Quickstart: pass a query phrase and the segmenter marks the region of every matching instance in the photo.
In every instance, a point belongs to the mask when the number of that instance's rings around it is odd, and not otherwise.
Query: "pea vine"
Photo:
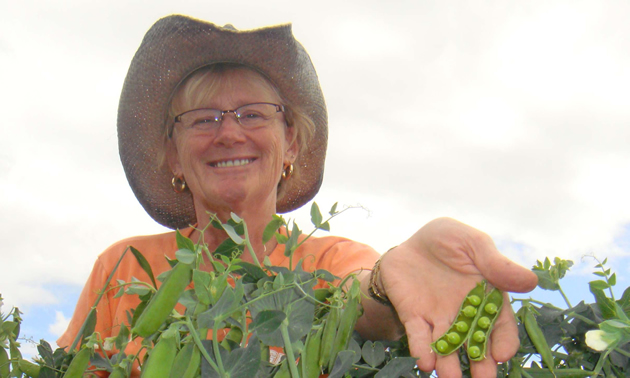
[[[135,280],[105,285],[71,347],[55,350],[43,339],[36,345],[39,355],[32,361],[22,357],[20,336],[21,312],[15,307],[7,314],[0,314],[0,378],[16,377],[71,378],[105,373],[113,378],[135,376],[139,365],[143,377],[279,378],[344,377],[432,377],[434,373],[418,371],[405,338],[397,341],[364,341],[353,329],[362,312],[359,283],[355,276],[337,277],[324,269],[311,272],[303,270],[303,261],[293,261],[294,251],[317,230],[330,230],[330,220],[346,210],[333,205],[325,219],[316,203],[311,208],[312,232],[304,235],[295,222],[276,215],[263,232],[264,244],[273,238],[285,246],[285,254],[289,259],[289,267],[273,266],[267,257],[261,262],[255,256],[245,222],[235,214],[225,223],[214,217],[208,226],[224,230],[229,237],[212,252],[202,239],[196,243],[176,232],[178,250],[170,270],[156,277],[141,252],[130,246],[123,254],[132,253],[141,268],[147,273],[150,283]],[[540,261],[531,269],[538,275],[540,288],[558,292],[567,305],[564,309],[529,298],[512,298],[512,305],[518,306],[517,317],[521,347],[516,356],[506,363],[499,364],[497,377],[627,377],[630,370],[630,287],[616,300],[611,289],[616,285],[616,275],[606,266],[607,260],[597,262],[595,274],[598,278],[588,284],[596,302],[571,305],[559,283],[574,263],[557,258]],[[462,314],[444,336],[433,346],[440,354],[458,353],[464,378],[470,376],[470,360],[481,360],[485,354],[485,342],[501,304],[501,295],[484,289],[485,283],[462,300]],[[130,295],[138,296],[140,302],[115,336],[104,338],[94,330],[97,316],[95,309],[102,296],[113,289],[115,297]],[[122,352],[132,340],[141,340],[142,349],[133,356]],[[242,253],[251,254],[252,264],[241,260]],[[466,308],[475,310],[475,314],[465,315]],[[177,303],[184,311],[174,311]],[[476,321],[483,318],[487,324]]]

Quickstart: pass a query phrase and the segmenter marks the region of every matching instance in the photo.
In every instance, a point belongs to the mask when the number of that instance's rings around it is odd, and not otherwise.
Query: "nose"
[[[218,144],[226,146],[230,146],[233,144],[243,142],[245,141],[245,136],[241,127],[236,117],[236,114],[232,111],[226,111],[222,116],[221,122],[217,130],[214,141],[216,145]]]

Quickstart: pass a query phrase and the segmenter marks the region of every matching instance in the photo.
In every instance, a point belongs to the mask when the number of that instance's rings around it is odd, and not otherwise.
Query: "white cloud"
[[[61,336],[66,330],[69,324],[70,319],[65,317],[61,311],[55,311],[55,322],[49,325],[48,329],[51,334],[55,336]]]

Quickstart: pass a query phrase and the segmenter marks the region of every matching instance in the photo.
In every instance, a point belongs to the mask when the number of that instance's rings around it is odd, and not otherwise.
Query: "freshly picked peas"
[[[483,301],[485,295],[486,285],[484,280],[475,286],[468,294],[461,305],[460,310],[455,320],[447,332],[431,345],[438,355],[446,356],[452,353],[461,347],[468,338],[469,334]]]
[[[503,303],[503,295],[496,287],[486,294],[486,284],[484,280],[474,287],[468,294],[460,306],[460,310],[455,320],[447,332],[435,341],[432,345],[433,350],[440,356],[446,356],[458,350],[462,345],[467,344],[467,350],[469,359],[476,361],[482,360],[485,356],[487,341],[495,321],[499,313]]]

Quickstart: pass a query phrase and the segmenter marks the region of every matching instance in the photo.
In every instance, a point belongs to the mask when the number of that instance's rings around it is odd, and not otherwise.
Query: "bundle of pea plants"
[[[209,226],[225,230],[229,238],[213,252],[201,241],[196,244],[177,233],[178,250],[169,270],[156,278],[141,252],[131,247],[124,253],[132,253],[152,282],[117,282],[115,286],[104,286],[93,308],[108,290],[116,290],[116,296],[138,295],[141,302],[128,316],[129,327],[121,323],[117,336],[104,339],[95,331],[96,311],[91,311],[69,349],[53,349],[44,339],[36,346],[39,354],[32,362],[23,358],[20,349],[21,312],[15,307],[8,315],[0,315],[0,378],[16,377],[67,378],[80,377],[106,371],[111,378],[127,377],[139,366],[143,377],[281,378],[342,377],[430,377],[436,374],[418,371],[405,338],[395,341],[363,341],[353,329],[361,312],[359,282],[354,276],[339,278],[324,270],[303,271],[302,261],[293,261],[293,252],[317,230],[330,230],[329,221],[346,210],[338,211],[335,203],[325,221],[316,203],[311,208],[312,233],[303,236],[296,223],[276,215],[266,228],[262,238],[265,243],[274,237],[284,246],[290,267],[272,266],[267,258],[261,263],[253,252],[245,223],[235,214],[225,224],[216,219]],[[630,322],[627,315],[630,311],[630,288],[616,301],[610,288],[616,284],[616,275],[605,268],[606,260],[597,265],[599,279],[588,283],[596,303],[570,305],[559,284],[573,262],[556,258],[552,265],[549,258],[533,267],[542,289],[558,291],[566,301],[566,310],[532,299],[512,299],[512,304],[520,305],[517,316],[521,346],[516,356],[498,367],[497,377],[626,377],[630,368]],[[503,304],[501,293],[481,282],[462,301],[461,309],[448,331],[432,345],[437,354],[458,353],[464,378],[470,376],[470,363],[485,358],[487,343],[494,321]],[[135,356],[123,353],[128,343],[135,338],[141,338],[142,348]],[[244,253],[250,253],[253,263],[247,263],[239,257]],[[325,288],[315,289],[317,282],[326,282]],[[180,313],[174,309],[178,302],[185,310]],[[272,359],[273,354],[282,358]]]
[[[178,248],[170,270],[156,277],[141,252],[130,246],[124,253],[132,253],[152,282],[118,282],[104,287],[72,345],[67,350],[60,348],[54,351],[44,339],[37,346],[39,355],[33,362],[23,358],[20,349],[19,331],[22,318],[17,308],[1,318],[0,335],[0,377],[75,378],[106,370],[111,378],[128,377],[139,366],[142,377],[204,377],[231,378],[274,377],[311,378],[327,374],[329,378],[356,376],[396,377],[414,372],[415,359],[408,356],[408,348],[404,342],[363,342],[353,330],[362,311],[359,282],[354,275],[339,278],[324,270],[304,271],[302,261],[293,261],[293,252],[317,230],[330,230],[329,220],[348,209],[338,211],[336,203],[330,210],[328,219],[324,219],[316,203],[311,206],[311,220],[315,227],[309,235],[303,235],[296,223],[276,215],[266,228],[263,237],[264,244],[274,237],[285,246],[285,255],[289,257],[289,267],[272,266],[267,258],[261,263],[254,253],[245,222],[235,214],[224,224],[215,218],[209,226],[223,229],[229,237],[214,251],[209,251],[204,241],[196,243],[176,232]],[[115,296],[138,295],[141,302],[128,316],[128,325],[121,324],[117,335],[104,339],[95,331],[97,313],[95,307],[108,290],[116,290]],[[128,343],[135,338],[141,339],[142,347],[135,356],[123,353]],[[244,262],[240,257],[244,253],[250,253],[253,263]],[[180,313],[174,309],[178,303],[186,309]],[[324,288],[314,289],[319,282],[325,282]],[[274,355],[283,357],[274,361],[270,357]],[[115,269],[107,281],[112,280]]]

